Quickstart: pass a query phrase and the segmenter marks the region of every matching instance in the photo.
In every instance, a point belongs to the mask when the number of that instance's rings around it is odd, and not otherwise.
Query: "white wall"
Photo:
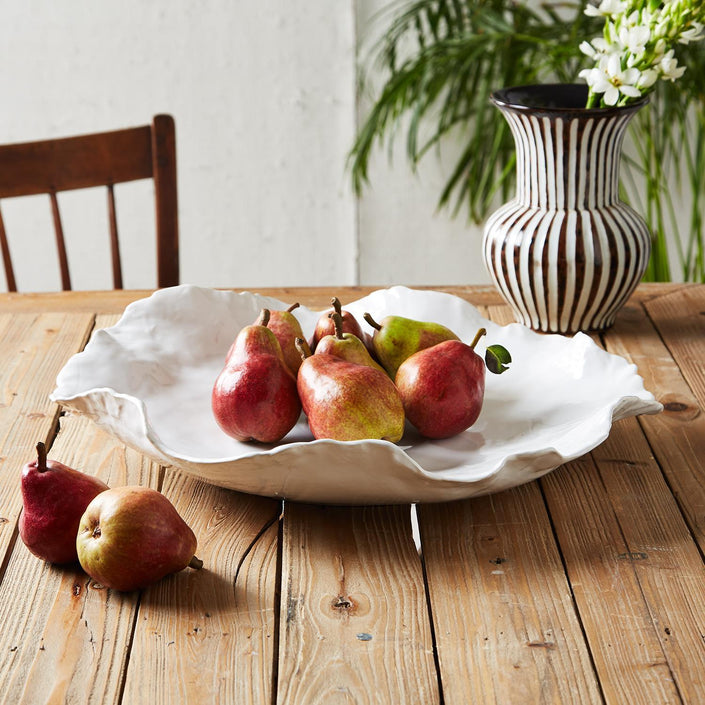
[[[170,112],[176,119],[179,178],[182,282],[253,289],[258,286],[356,284],[460,284],[489,282],[480,258],[481,230],[435,209],[443,178],[442,168],[432,157],[417,176],[411,174],[400,148],[391,166],[384,151],[374,160],[371,185],[359,201],[353,196],[345,163],[365,101],[358,104],[355,73],[356,49],[372,15],[389,0],[290,0],[158,0],[111,3],[89,0],[0,0],[0,142],[24,141],[143,124],[157,112]],[[2,203],[20,290],[58,289],[48,202],[40,197]],[[90,289],[110,286],[108,257],[102,241],[107,227],[102,189],[84,194],[70,193],[61,198],[75,288]],[[117,195],[127,288],[154,286],[154,257],[149,247],[145,257],[143,239],[154,237],[150,186],[146,183],[120,186]]]

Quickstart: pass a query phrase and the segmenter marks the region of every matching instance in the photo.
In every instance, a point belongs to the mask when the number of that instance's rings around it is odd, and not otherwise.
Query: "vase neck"
[[[517,158],[517,198],[524,205],[537,208],[579,210],[615,205],[619,199],[619,170],[623,137],[632,113],[621,113],[591,116],[588,110],[575,117],[550,117],[532,114],[528,111],[502,110],[514,136]]]

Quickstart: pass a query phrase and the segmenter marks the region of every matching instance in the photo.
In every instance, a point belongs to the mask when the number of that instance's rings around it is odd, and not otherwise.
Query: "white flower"
[[[629,27],[621,27],[619,31],[619,39],[624,48],[634,55],[638,55],[643,54],[651,37],[651,32],[649,27],[645,25],[636,25]]]
[[[685,71],[685,66],[679,66],[673,48],[677,43],[686,44],[705,39],[705,0],[590,0],[584,14],[594,17],[604,17],[603,36],[580,43],[580,51],[593,61],[593,67],[579,74],[590,86],[587,106],[627,104],[651,91],[659,78],[672,81],[679,79]]]
[[[602,16],[614,16],[623,13],[627,8],[627,2],[623,0],[601,0],[600,6],[596,6],[588,4],[584,11],[586,15],[595,17]]]
[[[579,45],[579,50],[583,53],[596,61],[598,61],[600,57],[615,50],[614,46],[610,45],[602,38],[599,37],[592,40],[592,42],[584,41]]]
[[[681,44],[687,44],[693,41],[698,41],[703,38],[703,30],[705,29],[705,25],[704,25],[694,20],[692,27],[682,32],[678,40]]]
[[[679,68],[677,60],[674,56],[674,50],[669,50],[663,57],[659,63],[662,79],[674,81],[681,77],[686,70],[684,66],[680,67]]]
[[[641,80],[641,72],[635,68],[621,69],[619,55],[613,54],[601,59],[598,67],[581,71],[579,75],[584,78],[594,93],[603,94],[603,100],[606,105],[612,106],[617,104],[621,94],[631,98],[637,98],[641,96],[641,90],[635,86]]]
[[[658,79],[659,75],[658,71],[650,68],[642,71],[636,85],[642,92],[652,87]]]

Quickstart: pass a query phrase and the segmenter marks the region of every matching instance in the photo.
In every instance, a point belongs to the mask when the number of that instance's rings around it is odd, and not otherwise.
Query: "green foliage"
[[[363,61],[361,85],[364,89],[381,70],[386,79],[360,128],[349,158],[354,187],[359,194],[368,180],[369,161],[378,144],[390,144],[399,128],[406,131],[406,155],[413,170],[425,155],[451,134],[464,145],[441,194],[438,205],[451,208],[454,216],[464,209],[475,222],[482,222],[493,205],[513,194],[515,171],[514,141],[504,120],[488,100],[491,92],[505,86],[552,82],[575,82],[579,71],[586,67],[586,58],[578,48],[582,41],[601,34],[602,20],[584,15],[584,3],[548,1],[535,8],[517,0],[399,0],[389,7],[393,15],[381,37],[374,42]],[[625,161],[624,182],[639,183],[634,171],[641,171],[647,187],[640,210],[655,233],[652,261],[646,278],[669,281],[672,274],[667,251],[668,236],[675,238],[684,279],[705,281],[703,204],[705,196],[705,41],[678,47],[678,61],[688,67],[685,75],[675,83],[660,82],[647,109],[641,111],[630,128],[638,157]],[[693,200],[689,233],[679,235],[667,184],[675,178]],[[633,189],[628,189],[632,201],[640,197]]]

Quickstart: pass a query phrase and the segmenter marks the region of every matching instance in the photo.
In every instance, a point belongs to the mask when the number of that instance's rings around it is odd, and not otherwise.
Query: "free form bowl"
[[[389,314],[443,323],[468,343],[481,326],[488,330],[476,349],[483,356],[485,345],[502,344],[511,351],[513,362],[504,375],[487,374],[485,398],[479,420],[467,431],[445,440],[423,439],[410,426],[399,444],[373,440],[346,442],[312,439],[304,416],[281,443],[268,445],[238,442],[224,434],[213,418],[210,403],[212,385],[222,367],[227,350],[241,328],[253,322],[262,308],[286,309],[291,303],[247,292],[236,293],[186,285],[156,291],[151,297],[130,304],[115,327],[96,331],[83,352],[74,355],[60,372],[51,399],[84,415],[128,445],[166,465],[171,465],[216,485],[245,492],[300,501],[348,504],[368,504],[445,501],[495,492],[533,480],[599,445],[608,435],[613,421],[642,413],[657,413],[663,408],[644,387],[634,365],[601,349],[587,336],[540,335],[517,323],[501,327],[486,319],[469,303],[449,294],[398,287],[377,291],[354,302],[342,302],[371,333],[361,314],[367,311],[378,321]],[[320,313],[301,306],[295,311],[306,336],[310,336]]]

